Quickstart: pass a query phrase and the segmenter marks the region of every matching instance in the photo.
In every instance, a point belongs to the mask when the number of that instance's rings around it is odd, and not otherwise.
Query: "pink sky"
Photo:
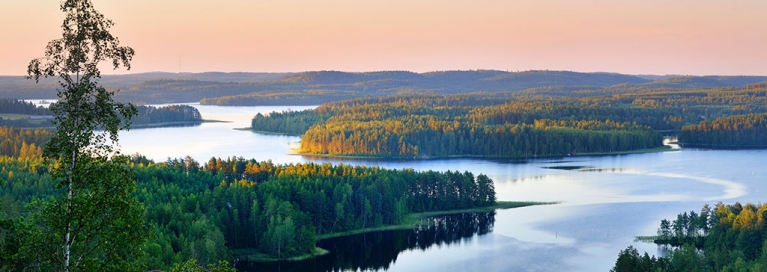
[[[647,0],[492,0],[358,1],[248,0],[94,0],[95,7],[117,24],[111,30],[123,43],[137,50],[130,73],[157,71],[176,72],[291,72],[321,70],[359,71],[404,70],[419,72],[442,70],[493,69],[513,71],[549,69],[588,72],[614,72],[630,74],[755,75],[767,75],[767,20],[763,14],[767,7],[767,0],[681,0],[669,1]],[[0,10],[0,75],[24,75],[29,60],[42,56],[48,41],[59,37],[63,14],[58,10],[59,0],[4,1]],[[122,70],[104,73],[127,73]]]

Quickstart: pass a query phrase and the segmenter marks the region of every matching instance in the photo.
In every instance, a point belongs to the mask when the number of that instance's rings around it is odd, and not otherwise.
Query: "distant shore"
[[[582,157],[583,156],[600,156],[619,155],[632,154],[651,153],[671,151],[675,151],[680,150],[667,146],[662,146],[662,147],[612,152],[589,152],[579,153],[576,155],[540,155],[525,157],[501,156],[464,155],[454,155],[430,157],[393,157],[385,156],[363,155],[347,155],[325,154],[317,154],[296,152],[295,155],[299,155],[311,157],[335,158],[362,159],[381,159],[404,160],[420,160],[443,159],[459,159],[464,158],[487,159],[505,159],[520,160],[544,158]]]

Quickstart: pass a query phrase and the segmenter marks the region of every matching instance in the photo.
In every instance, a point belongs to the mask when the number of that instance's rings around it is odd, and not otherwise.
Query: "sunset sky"
[[[767,0],[681,0],[669,1],[647,0],[473,0],[371,1],[231,0],[93,0],[95,7],[116,23],[111,32],[136,50],[132,71],[103,71],[107,73],[172,72],[294,72],[320,70],[360,71],[405,70],[420,72],[443,70],[493,69],[513,71],[534,70],[566,70],[584,72],[613,72],[630,74],[747,75],[767,75]],[[0,75],[24,75],[29,60],[42,56],[48,41],[59,37],[63,13],[58,9],[60,0],[3,0],[0,12]]]

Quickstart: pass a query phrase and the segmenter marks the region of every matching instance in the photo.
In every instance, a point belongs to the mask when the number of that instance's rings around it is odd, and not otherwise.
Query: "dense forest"
[[[675,220],[670,221],[665,219],[661,221],[656,238],[655,243],[674,247],[667,256],[658,258],[650,257],[646,252],[642,257],[635,248],[631,247],[621,251],[614,267],[611,271],[619,272],[624,271],[766,271],[767,265],[767,204],[747,204],[743,205],[737,202],[731,205],[725,205],[720,202],[713,208],[705,204],[699,213],[692,211],[679,214]]]
[[[673,136],[680,135],[680,141],[686,143],[693,127],[706,127],[707,120],[697,126],[688,126],[705,120],[734,116],[714,123],[708,131],[726,132],[737,136],[733,140],[749,142],[751,147],[759,146],[764,127],[760,113],[767,112],[767,89],[760,83],[739,88],[718,88],[685,90],[618,87],[575,92],[565,88],[545,88],[504,95],[481,93],[466,95],[402,95],[383,97],[360,98],[324,104],[315,109],[296,112],[281,112],[255,116],[252,122],[252,130],[298,135],[302,135],[301,153],[310,154],[413,158],[463,156],[524,158],[543,156],[558,156],[587,153],[615,153],[661,146],[661,134]]]
[[[680,76],[638,76],[609,73],[582,73],[566,71],[531,71],[513,72],[490,70],[470,71],[444,71],[421,73],[402,71],[389,71],[358,73],[331,71],[319,71],[296,73],[152,73],[125,75],[104,75],[101,81],[108,89],[118,91],[114,97],[121,101],[144,104],[199,102],[214,105],[317,105],[323,103],[348,99],[406,94],[462,94],[478,92],[502,93],[506,94],[543,88],[561,88],[577,92],[603,89],[610,91],[616,88],[657,89],[677,89],[724,88],[729,86],[738,88],[748,85],[767,81],[767,77],[751,76],[708,76],[702,77]],[[0,77],[0,96],[21,99],[55,99],[55,89],[59,87],[53,79],[46,79],[37,84],[22,77]]]
[[[370,232],[361,234],[320,240],[317,246],[334,249],[328,255],[320,256],[310,260],[287,262],[239,262],[237,269],[244,272],[257,271],[386,271],[396,262],[402,251],[426,250],[435,245],[440,247],[460,244],[468,238],[491,233],[495,222],[495,211],[490,212],[476,212],[435,216],[418,223],[416,227],[409,229]]]
[[[26,114],[27,115],[51,115],[50,111],[44,107],[40,106],[36,106],[32,103],[21,100],[4,98],[0,97],[0,113]]]
[[[24,159],[38,157],[42,154],[42,148],[47,141],[53,136],[50,130],[42,129],[20,129],[12,127],[0,126],[0,156],[9,156]]]
[[[149,269],[165,269],[189,259],[196,259],[201,265],[213,264],[220,260],[232,260],[231,249],[254,248],[266,256],[279,259],[314,252],[318,235],[401,223],[411,213],[492,206],[495,202],[494,182],[486,176],[463,172],[419,172],[407,169],[391,170],[372,167],[307,163],[280,165],[241,158],[212,158],[205,162],[198,162],[190,157],[173,159],[163,162],[153,162],[140,155],[126,157],[138,183],[136,197],[144,206],[144,217],[152,233],[145,245],[145,263]],[[0,198],[2,202],[0,226],[5,230],[22,230],[15,233],[34,233],[34,228],[25,223],[24,218],[32,207],[27,204],[50,195],[56,190],[45,165],[39,156],[40,146],[50,132],[42,129],[29,130],[4,128],[1,135],[3,142],[9,141],[14,148],[0,157]],[[0,260],[19,260],[17,247],[31,235],[1,236]],[[36,146],[34,154],[23,153],[24,147]]]
[[[132,118],[131,122],[134,127],[138,127],[152,125],[159,125],[177,123],[193,123],[200,122],[203,120],[201,115],[196,108],[188,105],[171,105],[159,107],[139,105],[141,106],[136,106],[138,112],[137,116]]]
[[[202,121],[202,116],[196,108],[186,105],[170,105],[159,107],[141,105],[136,106],[138,115],[131,119],[132,127],[161,126],[179,124],[198,123]],[[29,117],[30,115],[43,116],[52,116],[52,114],[47,108],[40,106],[35,106],[33,103],[15,99],[0,98],[0,126],[28,127],[32,128],[37,127],[51,127],[50,119],[45,118],[33,119]],[[3,118],[3,114],[14,116],[16,118]]]
[[[720,148],[767,148],[767,113],[756,114],[736,115],[718,118],[711,121],[703,121],[695,125],[684,126],[679,135],[679,141],[686,146],[693,147]]]

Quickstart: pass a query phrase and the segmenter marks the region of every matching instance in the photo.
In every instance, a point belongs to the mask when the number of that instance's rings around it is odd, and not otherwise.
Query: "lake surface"
[[[466,159],[448,159],[409,161],[333,159],[292,155],[292,150],[300,144],[300,137],[260,134],[233,129],[248,127],[254,114],[291,109],[298,110],[312,107],[225,107],[191,104],[199,109],[205,119],[232,121],[228,123],[204,123],[198,126],[131,130],[120,135],[123,153],[130,154],[137,152],[157,161],[189,155],[199,161],[206,161],[212,157],[239,157],[271,160],[276,163],[327,162],[401,169],[470,171],[476,174],[485,174],[494,180],[498,199],[512,201],[561,201],[561,204],[529,207],[497,211],[486,232],[476,227],[449,231],[451,239],[418,239],[420,234],[441,235],[438,230],[415,233],[411,231],[377,233],[351,237],[346,240],[323,241],[320,245],[335,252],[293,270],[290,263],[276,264],[281,271],[369,270],[414,271],[608,271],[614,263],[619,251],[631,245],[651,254],[659,254],[656,245],[632,241],[636,235],[654,235],[662,218],[674,218],[679,213],[692,210],[699,212],[704,203],[761,202],[767,189],[767,169],[764,165],[767,150],[716,151],[687,149],[657,153],[517,161]],[[349,248],[349,244],[356,245],[350,253],[332,248]]]

